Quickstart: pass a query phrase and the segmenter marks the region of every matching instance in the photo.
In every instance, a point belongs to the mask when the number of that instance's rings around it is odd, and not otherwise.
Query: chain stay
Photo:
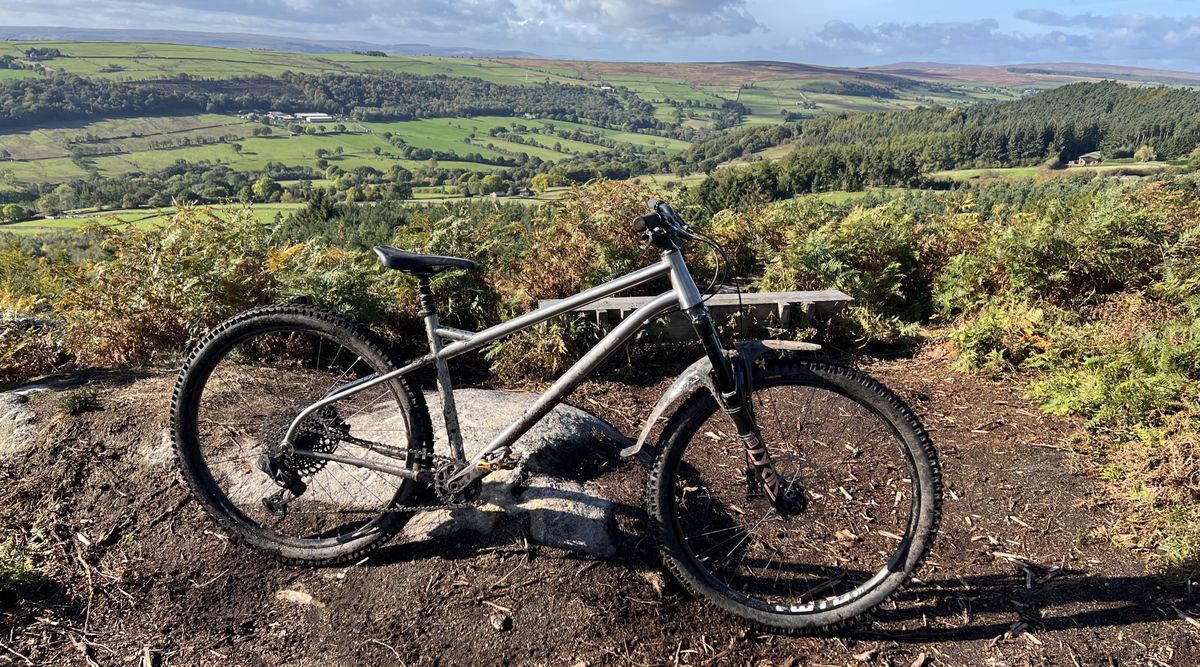
[[[341,441],[357,445],[392,458],[406,460],[415,460],[432,464],[436,463],[447,464],[462,464],[463,462],[453,458],[418,449],[394,447],[356,437],[346,433],[330,431],[326,434]],[[483,504],[482,500],[476,499],[469,501],[455,503],[446,501],[399,507],[390,507],[379,510],[363,510],[358,513],[416,513],[441,509],[456,509],[470,507],[477,507]],[[340,511],[301,511],[288,511],[289,514],[305,515],[320,514],[345,514],[350,512]],[[437,488],[432,482],[430,486]]]

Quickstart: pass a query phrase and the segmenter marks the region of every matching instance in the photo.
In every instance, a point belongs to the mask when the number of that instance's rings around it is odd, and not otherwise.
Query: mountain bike
[[[514,468],[513,443],[645,325],[678,308],[689,318],[705,354],[676,379],[651,412],[635,444],[620,453],[632,457],[661,426],[647,482],[646,509],[666,566],[686,589],[739,619],[778,631],[798,633],[839,628],[879,606],[911,576],[931,548],[940,518],[942,479],[934,447],[915,414],[894,393],[862,372],[820,359],[817,345],[784,341],[745,341],[726,348],[683,256],[685,242],[703,242],[722,255],[715,242],[687,225],[668,203],[652,199],[651,212],[634,220],[634,229],[660,252],[659,262],[476,333],[441,325],[429,281],[440,271],[473,269],[472,261],[375,247],[382,266],[415,276],[430,352],[408,362],[369,329],[323,309],[295,303],[258,308],[235,316],[210,331],[187,357],[174,388],[171,427],[179,469],[195,497],[211,517],[236,540],[291,565],[334,565],[357,561],[395,535],[412,512],[474,502],[488,473]],[[628,315],[508,426],[470,457],[464,449],[447,361],[599,299],[666,277],[672,287]],[[435,453],[430,411],[410,375],[433,366],[449,448],[448,455]]]

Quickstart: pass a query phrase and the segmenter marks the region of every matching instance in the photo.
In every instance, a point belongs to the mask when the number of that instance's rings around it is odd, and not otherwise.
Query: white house
[[[306,113],[298,113],[294,115],[302,121],[312,124],[327,123],[337,122],[335,118],[325,113],[310,112]]]

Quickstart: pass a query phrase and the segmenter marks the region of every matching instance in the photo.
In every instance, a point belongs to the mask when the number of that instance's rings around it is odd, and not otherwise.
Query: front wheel
[[[739,619],[778,631],[800,633],[832,629],[850,623],[879,606],[911,576],[931,548],[941,511],[941,477],[934,447],[914,413],[888,389],[866,375],[841,366],[815,361],[771,360],[755,370],[750,398],[754,414],[785,493],[804,496],[804,512],[782,518],[748,472],[746,452],[731,423],[712,396],[704,391],[687,400],[665,427],[648,485],[648,513],[667,566],[686,588]]]

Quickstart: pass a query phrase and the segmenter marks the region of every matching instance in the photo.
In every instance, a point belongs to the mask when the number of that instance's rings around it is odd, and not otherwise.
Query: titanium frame
[[[422,307],[430,353],[400,368],[381,375],[368,376],[334,389],[298,414],[291,424],[281,444],[287,450],[298,426],[305,418],[322,407],[432,364],[436,367],[438,389],[442,399],[443,416],[452,453],[455,459],[465,463],[446,483],[450,491],[459,491],[486,473],[479,465],[486,457],[513,444],[575,389],[581,381],[634,336],[643,326],[675,305],[696,319],[708,310],[679,249],[663,250],[659,262],[589,289],[549,306],[537,309],[478,332],[472,332],[440,326],[425,275],[422,279]],[[466,461],[447,361],[498,339],[524,330],[574,309],[663,276],[669,275],[672,288],[634,311],[561,376],[515,421],[498,434],[472,458]],[[297,454],[373,469],[411,479],[418,478],[418,471],[368,461],[343,455],[300,450]]]

